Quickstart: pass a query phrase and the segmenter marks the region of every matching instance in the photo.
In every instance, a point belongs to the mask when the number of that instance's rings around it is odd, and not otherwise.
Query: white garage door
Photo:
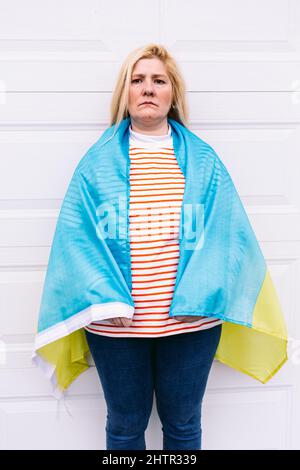
[[[177,59],[186,79],[192,131],[213,146],[231,173],[264,253],[286,317],[290,337],[289,360],[270,382],[264,385],[251,378],[215,361],[209,379],[203,406],[203,449],[300,449],[300,437],[297,430],[300,419],[300,336],[299,311],[300,197],[299,177],[300,163],[300,6],[298,0],[188,0],[152,0],[150,9],[148,1],[64,0],[57,2],[30,0],[0,0],[0,340],[0,449],[105,449],[106,406],[94,366],[84,373],[71,385],[67,395],[67,406],[71,416],[62,406],[58,415],[48,381],[31,362],[34,333],[47,261],[60,205],[75,166],[84,153],[108,125],[110,97],[120,65],[130,50],[153,41],[163,43]],[[162,433],[154,402],[153,412],[146,434],[147,448],[161,449]]]

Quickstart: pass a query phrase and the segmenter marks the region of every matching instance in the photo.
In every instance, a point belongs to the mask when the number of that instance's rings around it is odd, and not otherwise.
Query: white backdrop
[[[67,395],[67,405],[72,417],[61,407],[58,417],[55,399],[51,396],[49,383],[31,363],[32,342],[49,252],[60,205],[75,166],[84,153],[108,125],[110,97],[120,65],[130,50],[153,41],[163,43],[176,58],[186,79],[192,131],[212,145],[228,169],[236,185],[264,253],[286,317],[290,338],[288,363],[265,385],[214,360],[203,404],[203,449],[300,449],[300,323],[299,319],[300,191],[299,181],[300,159],[300,2],[296,0],[187,0],[152,0],[150,9],[148,1],[62,0],[58,2],[42,0],[0,0],[0,336],[0,449],[105,449],[105,431],[106,407],[95,366],[83,373],[71,386]],[[155,403],[146,436],[148,449],[162,449],[162,434]]]

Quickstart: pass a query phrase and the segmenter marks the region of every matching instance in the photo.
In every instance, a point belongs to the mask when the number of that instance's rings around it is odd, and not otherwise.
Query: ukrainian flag
[[[215,358],[221,362],[233,368],[250,376],[264,384],[270,380],[288,359],[287,350],[288,338],[288,334],[283,314],[277,294],[271,277],[268,269],[265,264],[265,275],[253,310],[251,327],[228,322],[222,323],[222,332],[218,348],[216,352]]]

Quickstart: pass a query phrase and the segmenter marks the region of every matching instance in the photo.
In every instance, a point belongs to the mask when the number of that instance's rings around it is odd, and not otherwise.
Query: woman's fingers
[[[192,316],[174,316],[175,319],[179,321],[186,322],[194,322],[200,320],[200,319],[205,317],[201,316],[194,316],[190,315]]]
[[[122,325],[122,326],[127,327],[131,325],[132,321],[131,319],[123,317],[120,318]]]
[[[117,326],[120,326],[127,327],[131,325],[132,320],[124,317],[118,317],[110,319],[110,322]]]

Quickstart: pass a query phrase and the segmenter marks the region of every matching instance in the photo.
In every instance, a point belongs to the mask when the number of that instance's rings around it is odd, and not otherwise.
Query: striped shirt
[[[185,184],[185,178],[181,171],[174,153],[173,143],[170,126],[167,134],[158,136],[142,134],[132,130],[129,126],[130,184],[129,223],[131,261],[132,285],[131,295],[134,301],[134,310],[133,321],[129,327],[115,326],[107,319],[91,323],[83,328],[94,333],[114,337],[158,337],[207,329],[224,322],[218,318],[206,317],[194,322],[182,322],[168,315],[173,295],[179,256],[179,238],[180,215]]]

